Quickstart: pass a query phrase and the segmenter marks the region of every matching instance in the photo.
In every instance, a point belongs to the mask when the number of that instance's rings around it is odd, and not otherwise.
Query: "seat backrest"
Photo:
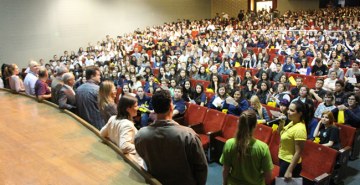
[[[122,89],[123,88],[119,87],[118,86],[115,100],[116,105],[118,103],[121,92],[122,94]]]
[[[356,128],[347,125],[337,124],[336,125],[339,129],[339,135],[342,148],[347,146],[352,147],[352,146],[354,139],[356,131]]]
[[[236,132],[238,128],[239,121],[239,117],[237,116],[228,114],[226,117],[225,122],[222,129],[222,137],[226,139],[229,139],[235,137]]]
[[[270,118],[273,119],[272,115],[270,111],[271,110],[281,112],[280,108],[274,107],[269,106],[265,104],[262,104],[262,105],[266,110]]]
[[[259,140],[265,142],[263,143],[269,144],[271,138],[272,132],[272,128],[268,126],[260,124],[257,124],[254,132],[254,137]]]
[[[302,168],[301,175],[311,180],[325,173],[331,174],[333,170],[336,163],[337,152],[338,151],[329,147],[318,144],[313,142],[309,140],[307,140],[304,147],[303,151],[301,155],[302,159]]]
[[[269,148],[273,163],[273,164],[278,165],[279,165],[279,160],[278,155],[280,143],[280,135],[277,131],[273,131],[269,145]]]
[[[192,125],[198,123],[202,123],[204,121],[204,117],[205,117],[207,111],[207,107],[203,107],[199,105],[190,103],[189,106],[188,106],[184,116],[185,122],[184,124],[187,125]]]
[[[203,85],[204,89],[205,89],[209,86],[210,82],[211,81],[201,80],[197,80],[197,83],[199,83]]]
[[[209,132],[220,131],[222,128],[225,121],[226,114],[217,110],[213,109],[208,109],[203,122],[203,129],[205,133]]]

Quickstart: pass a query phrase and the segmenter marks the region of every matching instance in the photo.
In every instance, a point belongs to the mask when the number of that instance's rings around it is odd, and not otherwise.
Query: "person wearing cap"
[[[39,65],[37,62],[32,60],[32,61],[29,62],[29,71],[24,80],[24,85],[26,94],[31,95],[35,95],[35,84],[38,79]]]

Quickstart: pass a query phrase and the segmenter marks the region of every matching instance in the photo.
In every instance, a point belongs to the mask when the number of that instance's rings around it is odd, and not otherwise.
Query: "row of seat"
[[[229,139],[235,137],[239,122],[239,117],[232,115],[227,115],[224,113],[213,109],[209,109],[195,104],[187,104],[187,110],[181,123],[194,129],[199,135],[204,149],[207,155],[209,161],[218,161],[225,143]],[[332,175],[337,159],[339,164],[336,169],[336,178],[340,179],[344,177],[343,170],[347,165],[347,163],[354,140],[356,132],[355,128],[345,125],[337,125],[340,130],[340,138],[342,146],[345,147],[338,151],[307,140],[302,155],[302,161],[303,169],[300,175],[309,181],[316,182],[316,184],[320,184],[328,182],[334,175]],[[273,174],[273,181],[279,173],[279,163],[278,154],[280,142],[280,135],[270,127],[262,124],[257,124],[254,133],[254,137],[269,145],[270,151],[274,165]]]

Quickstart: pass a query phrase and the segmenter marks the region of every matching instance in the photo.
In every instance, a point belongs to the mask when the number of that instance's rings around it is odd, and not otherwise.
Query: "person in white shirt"
[[[330,77],[325,79],[324,82],[323,89],[327,91],[335,91],[335,84],[338,79],[337,80],[337,75],[336,71],[333,71],[330,73]]]
[[[35,61],[33,61],[33,60],[29,62],[29,71],[24,80],[24,85],[26,94],[31,95],[35,95],[35,84],[38,79],[39,64]]]

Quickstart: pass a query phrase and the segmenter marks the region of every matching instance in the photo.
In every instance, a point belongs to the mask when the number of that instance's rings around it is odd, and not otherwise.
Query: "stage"
[[[0,112],[1,116],[0,121],[0,184],[19,184],[34,185],[43,184],[49,185],[62,184],[66,185],[83,184],[89,185],[94,184],[124,184],[128,185],[135,184],[145,184],[144,177],[139,173],[117,153],[110,147],[102,142],[101,138],[84,126],[77,120],[57,108],[45,103],[39,103],[33,98],[0,90]]]

